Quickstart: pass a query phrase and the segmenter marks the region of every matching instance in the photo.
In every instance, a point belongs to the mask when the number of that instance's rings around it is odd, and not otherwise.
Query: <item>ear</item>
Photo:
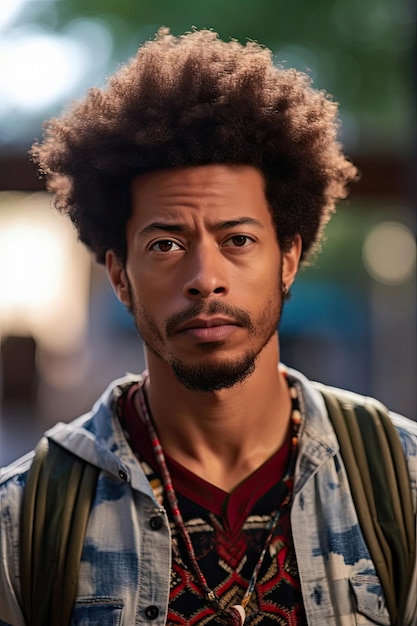
[[[105,263],[106,271],[111,284],[116,295],[121,302],[128,307],[131,308],[131,301],[129,283],[125,269],[120,259],[116,255],[113,250],[109,250],[106,252]]]
[[[288,291],[295,279],[299,266],[302,249],[302,241],[300,235],[296,235],[290,249],[287,251],[282,253],[282,281]]]

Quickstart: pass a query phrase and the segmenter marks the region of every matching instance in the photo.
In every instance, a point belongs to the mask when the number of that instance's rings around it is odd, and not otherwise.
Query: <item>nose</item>
[[[227,294],[229,290],[229,283],[227,273],[226,261],[217,245],[207,245],[201,244],[196,247],[192,254],[189,254],[188,261],[187,275],[184,284],[184,295],[189,298],[207,298],[213,295],[222,296]]]

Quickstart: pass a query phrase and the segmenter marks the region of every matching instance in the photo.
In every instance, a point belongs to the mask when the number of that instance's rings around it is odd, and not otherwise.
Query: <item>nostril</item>
[[[213,290],[214,293],[219,294],[224,292],[226,290],[222,287],[218,287]]]
[[[188,290],[190,295],[199,295],[200,293],[198,289],[194,288],[191,288]]]

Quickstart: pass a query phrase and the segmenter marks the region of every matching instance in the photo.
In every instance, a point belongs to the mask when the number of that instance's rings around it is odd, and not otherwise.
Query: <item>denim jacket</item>
[[[80,568],[77,596],[72,618],[72,625],[129,626],[136,624],[165,625],[169,596],[171,561],[171,542],[167,513],[158,503],[146,478],[130,449],[113,409],[121,385],[138,380],[137,376],[129,375],[112,384],[94,406],[91,412],[69,424],[58,424],[47,433],[50,438],[101,469],[86,533]],[[291,517],[293,537],[308,626],[336,625],[343,626],[390,625],[380,584],[360,530],[337,440],[326,412],[321,396],[303,376],[292,370],[288,371],[300,388],[305,418],[301,429]],[[25,622],[20,608],[19,559],[19,511],[25,478],[33,453],[2,470],[0,481],[0,625],[24,626]],[[398,430],[408,460],[414,504],[417,500],[417,424],[393,413],[392,418]],[[407,625],[417,626],[417,565],[414,572],[414,584],[410,595]]]

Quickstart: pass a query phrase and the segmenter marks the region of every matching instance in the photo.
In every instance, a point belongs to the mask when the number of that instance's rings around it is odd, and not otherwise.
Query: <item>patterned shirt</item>
[[[255,590],[246,609],[246,625],[302,625],[306,623],[300,589],[298,573],[290,529],[290,506],[293,477],[287,481],[287,492],[283,502],[279,483],[284,477],[290,458],[289,435],[282,448],[229,494],[202,479],[165,454],[184,522],[192,542],[197,561],[209,585],[215,592],[223,608],[240,603],[245,592],[268,535],[270,522],[278,507],[281,508],[279,522],[262,563]],[[216,611],[208,603],[195,575],[183,542],[170,514],[170,507],[164,493],[147,429],[133,402],[133,398],[138,386],[133,384],[119,399],[117,412],[126,436],[141,464],[158,500],[165,506],[169,516],[173,543],[173,560],[168,618],[168,624],[216,624]],[[298,410],[297,394],[293,393],[293,410]]]

